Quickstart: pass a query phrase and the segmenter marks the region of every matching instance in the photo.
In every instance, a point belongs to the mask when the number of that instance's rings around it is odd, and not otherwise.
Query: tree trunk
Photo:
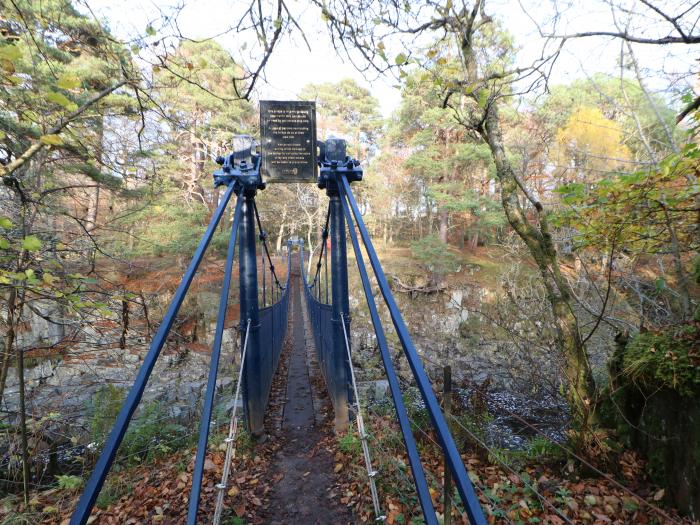
[[[276,246],[276,252],[279,254],[282,248],[282,241],[284,233],[285,223],[281,222],[277,237]]]
[[[449,212],[446,210],[439,210],[439,238],[443,243],[447,244],[448,240],[448,228]]]
[[[2,403],[7,376],[9,368],[13,355],[13,349],[15,334],[15,314],[17,306],[17,295],[16,288],[12,287],[10,290],[7,305],[7,314],[6,321],[7,331],[4,340],[4,348],[0,372],[0,407]]]
[[[196,108],[189,131],[190,139],[190,179],[186,185],[186,189],[190,196],[197,198],[210,209],[212,215],[216,206],[212,207],[212,202],[206,198],[205,193],[201,184],[201,177],[203,170],[203,163],[201,149],[202,144],[197,135],[197,131],[198,113]]]
[[[566,395],[572,414],[572,419],[581,432],[585,432],[591,422],[595,392],[595,385],[587,354],[579,331],[578,322],[572,308],[573,296],[569,285],[560,270],[555,247],[548,229],[547,217],[540,203],[532,199],[539,218],[539,228],[530,223],[519,201],[519,193],[524,191],[516,177],[512,167],[507,158],[500,128],[500,120],[497,106],[494,101],[486,112],[484,125],[479,131],[489,146],[496,166],[496,173],[501,185],[501,197],[502,205],[509,223],[527,246],[539,269],[553,313],[558,344],[565,360],[564,373],[568,382]]]
[[[470,251],[474,252],[478,246],[479,236],[478,232],[472,235],[469,240],[469,247]]]
[[[86,216],[86,229],[90,232],[96,228],[99,216],[100,194],[100,187],[98,181],[93,180],[95,187],[87,189],[89,193],[88,200],[88,208]],[[102,169],[104,158],[103,153],[104,131],[104,122],[102,117],[98,116],[94,122],[97,136],[96,141],[98,145],[96,153],[96,158],[98,166]]]
[[[17,371],[19,391],[19,412],[20,424],[21,446],[21,451],[23,471],[23,493],[25,506],[29,503],[29,484],[31,480],[31,475],[29,465],[28,442],[26,420],[25,390],[24,369],[24,356],[23,352],[20,348],[17,352]]]
[[[7,329],[5,336],[3,356],[0,371],[0,407],[2,403],[7,376],[13,353],[13,347],[15,342],[16,328],[24,307],[26,281],[22,281],[21,290],[18,294],[17,288],[13,286],[8,294],[6,323]],[[22,201],[20,206],[19,217],[22,233],[22,237],[26,238],[28,231],[28,226],[26,203]],[[28,259],[28,252],[22,248],[19,254],[16,263],[15,271],[19,273],[25,271]]]
[[[95,188],[91,188],[88,200],[88,207],[86,219],[86,227],[88,231],[94,230],[97,226],[98,217],[99,213],[100,191],[100,187],[96,183]]]
[[[690,296],[689,285],[689,280],[683,266],[680,242],[677,236],[676,230],[667,208],[664,204],[663,207],[665,221],[670,235],[671,243],[671,251],[674,268],[678,281],[678,292],[680,297],[681,303],[682,319],[686,320],[690,318],[692,301]]]

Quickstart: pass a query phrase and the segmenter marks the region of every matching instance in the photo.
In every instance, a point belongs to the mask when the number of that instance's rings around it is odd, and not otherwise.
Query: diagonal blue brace
[[[193,256],[192,260],[179,285],[147,353],[133,385],[121,409],[116,421],[76,508],[71,518],[70,525],[84,525],[87,521],[97,498],[115,458],[130,421],[141,399],[148,380],[166,340],[171,327],[210,242],[234,191],[234,184],[230,184],[214,214]]]
[[[396,331],[427,409],[452,474],[472,525],[486,525],[486,521],[480,504],[436,398],[429,381],[392,293],[350,187],[348,180],[344,176],[340,176],[338,183],[342,200],[346,198],[350,205],[378,284],[390,313]]]
[[[210,425],[215,394],[219,362],[224,328],[227,310],[237,234],[241,216],[242,198],[239,194],[235,210],[228,248],[225,270],[221,293],[214,339],[212,347],[211,359],[206,392],[201,416],[199,437],[193,473],[192,484],[188,508],[187,525],[196,525],[204,465],[206,456]]]
[[[366,299],[387,377],[399,424],[402,433],[418,495],[426,524],[433,525],[438,523],[416,442],[412,432],[411,424],[404,403],[397,376],[391,359],[385,334],[377,309],[372,290],[352,218],[345,198],[340,198],[348,227]]]

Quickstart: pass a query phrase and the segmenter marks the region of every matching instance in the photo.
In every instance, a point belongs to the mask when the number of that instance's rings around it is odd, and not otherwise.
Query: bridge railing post
[[[326,189],[330,202],[331,276],[332,287],[331,292],[331,305],[332,338],[333,344],[330,367],[333,380],[329,382],[332,389],[331,395],[335,417],[334,422],[336,432],[343,432],[347,430],[349,422],[349,416],[348,405],[351,400],[351,393],[349,387],[349,369],[343,325],[345,323],[345,329],[350,335],[349,298],[345,221],[336,184],[329,184]],[[321,285],[320,280],[317,284],[320,292]]]
[[[350,334],[349,296],[346,237],[346,223],[341,200],[340,186],[341,180],[346,177],[352,181],[362,181],[362,171],[358,162],[346,155],[346,143],[343,139],[331,138],[321,144],[319,160],[320,167],[318,185],[321,189],[325,189],[329,199],[329,214],[328,218],[330,234],[331,268],[331,309],[332,343],[326,377],[335,413],[335,428],[337,432],[347,431],[349,422],[349,405],[354,402],[349,359],[350,349],[345,347],[351,345]],[[319,303],[321,296],[321,276],[317,272]],[[348,333],[347,344],[345,337]]]
[[[257,265],[256,246],[256,226],[254,208],[254,201],[256,193],[256,186],[245,184],[239,192],[238,199],[243,199],[239,239],[240,272],[239,277],[240,294],[241,348],[243,348],[245,335],[244,328],[250,319],[250,326],[247,345],[247,355],[243,371],[244,412],[249,432],[254,436],[261,436],[264,431],[264,423],[265,399],[260,338],[260,325],[258,301]]]

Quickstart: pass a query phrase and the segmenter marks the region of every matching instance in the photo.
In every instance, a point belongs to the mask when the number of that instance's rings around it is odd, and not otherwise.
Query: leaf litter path
[[[272,387],[265,423],[269,438],[254,445],[241,446],[233,465],[224,503],[224,523],[286,525],[303,524],[344,525],[358,522],[347,505],[351,503],[346,493],[351,489],[360,492],[351,478],[350,465],[355,459],[346,457],[337,450],[337,440],[332,429],[332,411],[323,380],[315,362],[311,331],[300,297],[300,278],[296,274],[292,279],[292,310],[282,356]],[[195,449],[187,447],[135,467],[112,473],[108,479],[104,492],[112,494],[110,502],[103,508],[96,508],[88,523],[95,525],[138,525],[143,524],[180,525],[185,523],[190,492]],[[80,491],[69,492],[53,489],[32,494],[32,508],[36,509],[29,521],[35,523],[68,525]],[[224,459],[222,447],[211,442],[205,463],[198,523],[211,523]],[[0,504],[0,521],[27,508],[5,509]]]
[[[326,417],[330,410],[327,396],[317,390],[323,383],[318,369],[310,358],[311,348],[306,345],[305,328],[306,324],[301,305],[301,285],[299,275],[292,277],[292,317],[291,352],[287,378],[286,399],[281,431],[272,439],[280,439],[284,441],[281,447],[271,459],[269,469],[274,485],[264,501],[262,515],[263,521],[272,525],[305,524],[343,525],[354,523],[351,511],[339,502],[334,490],[334,450],[327,448],[328,438],[332,432]]]

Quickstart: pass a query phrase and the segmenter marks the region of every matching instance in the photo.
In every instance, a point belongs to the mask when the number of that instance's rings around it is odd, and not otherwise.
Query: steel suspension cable
[[[195,525],[197,521],[197,514],[199,505],[203,473],[208,441],[210,425],[215,394],[218,368],[225,322],[226,318],[236,242],[244,197],[240,196],[237,200],[228,248],[225,270],[221,293],[214,339],[212,349],[210,367],[201,419],[198,443],[193,473],[192,484],[189,501],[187,520],[187,525]]]
[[[324,253],[324,262],[325,284],[325,303],[328,304],[329,302],[329,287],[328,266],[329,268],[328,261],[328,250],[326,249]],[[325,240],[324,243],[326,242]]]
[[[470,520],[472,524],[486,525],[486,521],[476,494],[467,474],[466,469],[447,425],[429,381],[392,293],[378,257],[346,177],[342,174],[337,177],[343,210],[347,210],[346,216],[350,215],[347,205],[351,208],[382,295],[391,315],[392,321],[404,351],[441,444],[454,479]],[[350,228],[352,235],[356,236],[354,229]]]
[[[141,399],[147,383],[173,323],[202,259],[234,191],[234,185],[230,184],[215,212],[172,299],[169,307],[154,337],[131,389],[121,408],[114,426],[106,442],[70,522],[71,525],[84,525],[87,521],[125,434],[130,421]]]
[[[356,421],[366,467],[375,515],[375,521],[385,522],[386,516],[381,514],[375,479],[378,472],[372,468],[371,458],[367,441],[368,437],[365,431],[364,422],[356,380],[347,330],[344,322],[342,322],[345,344],[351,376],[352,385],[355,397],[356,413]]]
[[[227,446],[221,482],[215,486],[218,491],[213,521],[213,525],[219,525],[223,508],[223,504],[224,496],[230,472],[230,466],[233,459],[235,459],[235,444],[238,428],[237,409],[241,390],[242,378],[247,350],[249,330],[252,321],[248,318],[245,337],[240,364],[237,384],[227,438],[224,441]]]
[[[267,298],[266,295],[266,277],[265,260],[265,256],[263,251],[261,254],[262,283],[262,299],[263,307],[265,307]],[[274,301],[272,298],[271,305]]]
[[[285,289],[281,284],[275,271],[275,268],[272,262],[267,243],[267,233],[263,230],[256,202],[253,199],[253,207],[259,232],[259,237],[262,242],[264,251],[268,261],[271,274],[274,279],[276,286],[281,290]]]
[[[316,267],[316,272],[313,280],[309,287],[312,288],[318,284],[319,286],[319,293],[320,291],[320,272],[322,265],[322,259],[326,250],[326,246],[329,232],[330,208],[330,202],[327,209],[325,224],[322,233],[322,238],[320,250],[319,257]],[[320,294],[319,296],[319,302],[320,300]]]

